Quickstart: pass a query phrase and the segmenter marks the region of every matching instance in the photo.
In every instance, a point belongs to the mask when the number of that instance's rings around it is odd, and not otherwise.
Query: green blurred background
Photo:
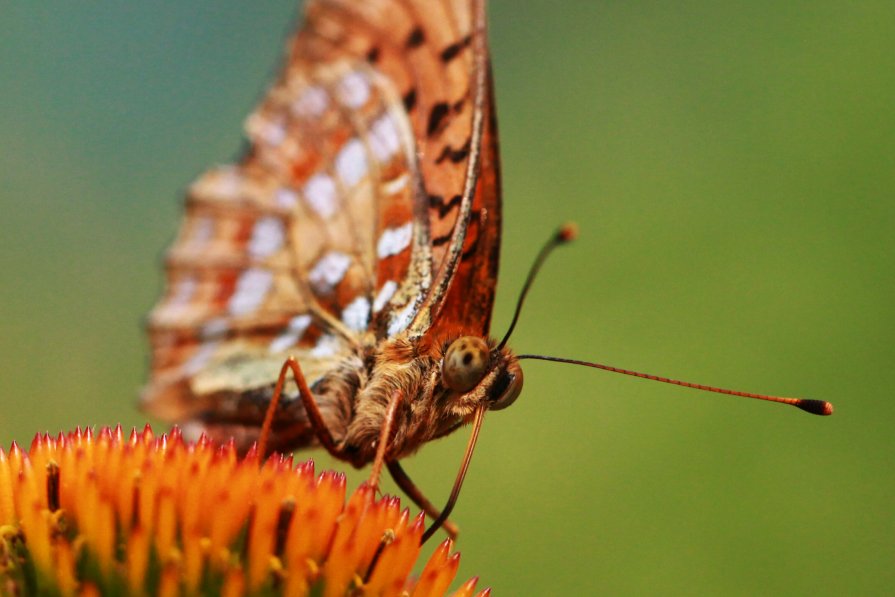
[[[550,262],[532,293],[513,343],[521,351],[586,358],[725,387],[828,399],[836,403],[836,416],[824,419],[779,406],[715,396],[580,368],[527,362],[526,391],[512,409],[489,416],[455,518],[461,525],[462,579],[477,574],[500,594],[834,595],[891,593],[895,588],[895,500],[892,381],[895,202],[895,2],[882,1],[707,2],[499,1],[490,7],[505,182],[505,245],[494,331],[505,330],[517,290],[540,241],[563,219],[578,221],[582,239]],[[178,225],[181,191],[203,168],[232,158],[241,140],[241,123],[271,78],[298,10],[293,0],[253,4],[205,0],[179,3],[0,3],[0,356],[0,442],[29,441],[34,431],[144,421],[133,405],[146,368],[141,320],[160,292],[159,260]],[[464,433],[425,448],[406,468],[437,502],[446,497],[465,443]]]

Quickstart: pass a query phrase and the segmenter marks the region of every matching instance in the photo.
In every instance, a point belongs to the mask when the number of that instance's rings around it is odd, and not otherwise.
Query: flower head
[[[409,577],[419,553],[424,523],[422,515],[414,517],[392,496],[377,497],[374,489],[364,483],[346,500],[346,482],[343,474],[328,471],[316,476],[311,460],[294,466],[291,458],[274,456],[262,464],[255,452],[239,458],[233,444],[215,445],[203,438],[196,443],[185,442],[178,430],[156,437],[149,427],[126,438],[120,429],[80,430],[56,436],[36,435],[27,454],[14,443],[8,453],[0,450],[0,592],[83,594],[219,594],[231,596],[276,593],[300,595],[319,590],[321,595],[445,595],[460,562],[449,539],[437,547],[417,580]],[[475,578],[461,586],[453,595],[475,595]]]

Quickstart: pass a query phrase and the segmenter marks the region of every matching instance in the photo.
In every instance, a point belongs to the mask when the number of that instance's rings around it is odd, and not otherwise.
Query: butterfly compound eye
[[[464,393],[474,388],[484,377],[490,364],[490,353],[487,345],[481,338],[470,336],[464,336],[452,342],[445,354],[442,364],[442,378],[444,385],[455,391]]]

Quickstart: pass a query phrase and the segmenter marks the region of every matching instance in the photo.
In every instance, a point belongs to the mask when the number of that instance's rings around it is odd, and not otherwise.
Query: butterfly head
[[[514,402],[520,393],[523,385],[523,374],[517,359],[507,347],[497,347],[496,342],[473,336],[462,336],[449,343],[442,359],[441,368],[441,380],[444,387],[460,395],[460,399],[468,405],[473,404],[485,406],[489,410],[501,410]]]
[[[453,340],[445,349],[441,366],[441,382],[444,387],[460,395],[459,407],[476,407],[483,406],[488,410],[501,410],[512,404],[521,392],[523,381],[522,369],[515,354],[506,345],[518,320],[525,297],[541,265],[553,249],[574,239],[578,233],[575,224],[567,223],[559,228],[541,250],[527,278],[519,297],[514,315],[508,330],[501,341],[473,336],[461,336]]]

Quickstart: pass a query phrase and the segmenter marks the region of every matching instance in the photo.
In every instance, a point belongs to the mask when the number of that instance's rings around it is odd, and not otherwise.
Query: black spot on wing
[[[434,105],[430,113],[427,128],[427,135],[430,137],[440,130],[445,118],[448,114],[450,110],[449,105],[445,102],[440,102]]]
[[[380,48],[374,45],[367,53],[366,58],[369,63],[374,64],[379,61],[380,55]]]
[[[437,237],[432,240],[432,245],[438,247],[436,246],[441,246],[447,244],[450,240],[452,236],[452,232],[449,232],[444,235]]]
[[[425,41],[425,35],[423,31],[420,27],[415,27],[411,32],[406,40],[405,44],[408,49],[414,49],[420,47]]]
[[[415,88],[412,88],[404,95],[403,99],[403,103],[406,111],[409,112],[413,110],[416,105],[417,99],[417,93]]]
[[[461,260],[466,260],[475,254],[479,243],[480,235],[477,230],[476,234],[469,247],[461,256]],[[442,236],[434,238],[431,242],[433,246],[441,246],[448,243],[451,239],[453,234],[453,229]],[[467,242],[473,225],[476,225],[477,229],[481,222],[481,212],[476,211],[471,214],[471,219],[467,233]]]
[[[446,145],[435,161],[437,165],[445,160],[449,160],[456,164],[466,159],[470,151],[471,145],[471,139],[468,139],[464,145],[460,148],[455,150],[449,146]]]
[[[430,195],[429,198],[430,207],[437,209],[440,217],[442,218],[450,211],[458,206],[462,200],[462,195],[458,194],[451,198],[447,203],[441,195]]]
[[[443,62],[447,63],[451,61],[459,55],[465,47],[469,45],[471,41],[471,36],[467,35],[466,37],[444,48],[441,53],[440,57]]]

